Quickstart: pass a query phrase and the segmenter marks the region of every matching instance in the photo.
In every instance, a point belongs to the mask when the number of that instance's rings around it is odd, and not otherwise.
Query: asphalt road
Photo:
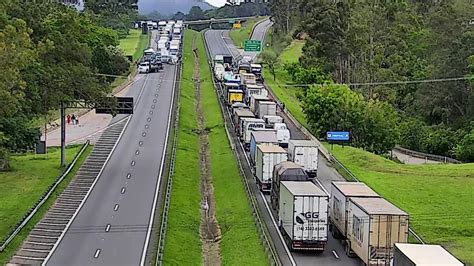
[[[165,65],[164,72],[147,74],[129,90],[129,96],[135,97],[135,110],[121,139],[88,198],[50,258],[46,265],[138,265],[142,262],[149,240],[151,216],[154,209],[157,195],[157,189],[160,184],[163,159],[166,149],[165,145],[169,128],[169,120],[174,92],[174,83],[176,66]],[[122,118],[118,115],[111,123]]]
[[[270,210],[270,200],[268,196],[261,193],[256,189],[256,185],[246,158],[248,156],[240,146],[239,158],[242,162],[247,177],[252,185],[254,194],[255,193],[262,216],[267,225],[270,235],[281,260],[284,265],[360,265],[359,259],[348,258],[345,254],[343,244],[338,240],[334,240],[329,232],[328,244],[325,251],[321,254],[294,252],[289,253],[284,243],[275,223],[277,215]],[[210,30],[205,33],[206,41],[210,50],[210,53],[213,57],[217,54],[232,54],[237,57],[240,53],[233,44],[229,43],[228,32],[220,30]],[[322,155],[319,157],[318,178],[319,183],[329,192],[331,183],[333,180],[344,180]],[[305,139],[306,137],[291,121],[283,112],[278,112],[285,120],[290,131],[291,139]],[[263,40],[266,32],[271,23],[267,21],[261,23],[255,28],[252,39],[258,39]],[[235,142],[238,142],[234,135]],[[230,123],[229,119],[226,120]]]

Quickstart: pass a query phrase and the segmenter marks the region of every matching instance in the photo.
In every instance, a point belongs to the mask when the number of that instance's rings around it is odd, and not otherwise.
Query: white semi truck
[[[310,181],[281,181],[280,185],[278,218],[280,231],[287,240],[288,245],[291,250],[320,251],[324,250],[328,240],[328,202],[329,196],[320,188]]]
[[[309,176],[313,178],[317,176],[318,162],[318,158],[319,152],[317,144],[311,140],[289,140],[288,145],[288,159],[302,166],[308,174]]]

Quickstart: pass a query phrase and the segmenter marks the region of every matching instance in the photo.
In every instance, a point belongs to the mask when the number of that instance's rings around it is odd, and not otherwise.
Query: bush
[[[474,162],[474,129],[472,129],[469,133],[465,135],[455,148],[454,151],[455,156],[456,154],[456,158],[462,161],[469,162]]]

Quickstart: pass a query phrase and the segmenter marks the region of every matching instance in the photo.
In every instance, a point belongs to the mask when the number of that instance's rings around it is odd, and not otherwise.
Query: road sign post
[[[350,140],[350,132],[342,131],[331,131],[326,133],[326,140],[330,142],[331,144],[331,150],[333,150],[333,145],[336,141],[336,143],[340,143],[349,142]]]
[[[245,40],[244,43],[244,51],[247,52],[261,52],[262,48],[262,42],[258,40]]]

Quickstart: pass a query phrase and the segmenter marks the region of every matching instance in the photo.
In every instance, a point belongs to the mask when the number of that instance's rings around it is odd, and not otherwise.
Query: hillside
[[[193,6],[198,6],[204,10],[214,9],[215,7],[203,0],[177,0],[179,1],[173,0],[139,0],[138,5],[139,3],[139,14],[148,14],[154,11],[158,11],[160,14],[165,15],[174,14],[180,11],[184,13],[188,13],[189,9]]]

